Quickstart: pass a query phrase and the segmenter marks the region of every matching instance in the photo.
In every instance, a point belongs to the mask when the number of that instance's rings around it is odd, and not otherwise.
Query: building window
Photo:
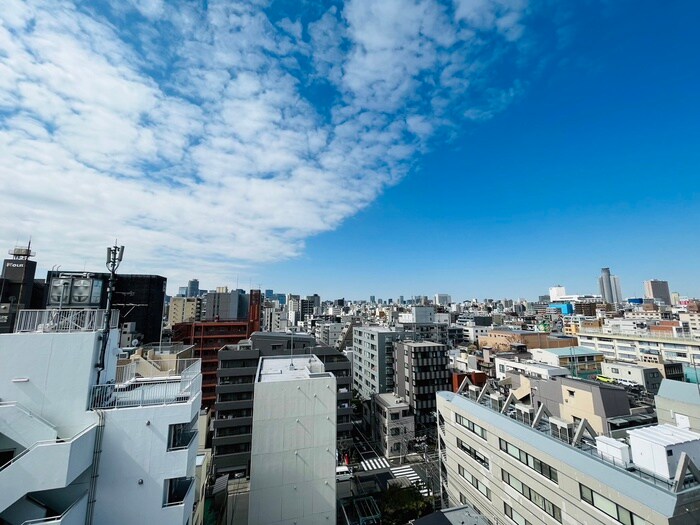
[[[491,500],[491,492],[489,488],[483,483],[483,481],[466,471],[462,465],[458,465],[458,471],[461,476],[465,479],[473,486],[483,495],[489,500]]]
[[[513,510],[511,506],[504,502],[504,511],[507,517],[519,525],[530,525],[532,524],[521,515],[514,510]]]
[[[455,421],[460,425],[481,438],[485,440],[487,439],[487,433],[485,429],[459,414],[455,414]]]
[[[457,438],[457,446],[464,452],[477,462],[489,470],[489,461],[487,457],[479,452],[475,449],[470,446],[459,438]]]
[[[545,477],[558,484],[558,474],[557,470],[527,453],[503,439],[499,439],[499,443],[500,449]]]
[[[596,492],[581,483],[580,488],[581,499],[624,525],[648,525],[647,521],[614,502]]]
[[[561,509],[513,476],[509,474],[506,470],[502,470],[502,480],[513,488],[560,523],[562,522]]]

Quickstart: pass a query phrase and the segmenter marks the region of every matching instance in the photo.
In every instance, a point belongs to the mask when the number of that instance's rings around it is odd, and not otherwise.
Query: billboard
[[[52,278],[50,284],[48,305],[53,306],[93,308],[99,307],[101,303],[103,284],[102,280],[84,276],[85,275],[74,276],[60,275],[62,276]]]

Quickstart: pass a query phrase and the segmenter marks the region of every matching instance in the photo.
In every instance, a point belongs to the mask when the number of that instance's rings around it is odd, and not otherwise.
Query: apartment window
[[[558,484],[558,473],[556,469],[541,461],[503,439],[499,439],[499,443],[500,449],[545,477]]]
[[[513,488],[560,523],[562,522],[561,509],[513,476],[505,470],[502,470],[502,480]]]
[[[648,525],[647,521],[614,502],[596,492],[581,483],[580,488],[581,499],[624,525]]]
[[[463,441],[457,437],[457,446],[464,452],[477,462],[489,470],[489,461],[487,457],[476,450]]]
[[[491,492],[489,488],[483,483],[483,481],[466,471],[462,465],[458,465],[458,471],[460,475],[465,479],[473,486],[483,495],[489,500],[491,500]]]
[[[461,504],[466,505],[468,502],[467,498],[465,497],[463,493],[460,492],[459,495],[459,500]]]
[[[532,524],[516,511],[512,509],[512,507],[506,503],[504,503],[504,513],[513,521],[519,525],[530,525]]]
[[[194,481],[194,478],[188,478],[184,477],[182,478],[171,478],[164,481],[163,507],[183,504],[186,497]]]
[[[487,439],[487,434],[485,429],[459,414],[455,414],[455,421],[460,425],[481,438],[485,440]]]

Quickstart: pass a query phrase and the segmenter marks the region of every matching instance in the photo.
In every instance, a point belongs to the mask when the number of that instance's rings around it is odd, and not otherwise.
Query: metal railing
[[[19,310],[14,332],[74,332],[97,331],[103,329],[107,310],[89,309],[76,310],[70,309],[53,309],[49,310]],[[119,314],[118,310],[112,310],[110,321],[110,328],[114,329],[119,327]]]
[[[7,406],[13,406],[20,411],[24,413],[29,417],[40,422],[50,428],[56,431],[56,426],[44,418],[38,415],[33,413],[28,409],[22,405],[14,401],[9,402],[0,402],[0,407]]]
[[[116,370],[115,383],[126,383],[143,378],[165,378],[169,377],[173,378],[180,377],[184,371],[189,369],[193,366],[198,367],[198,372],[201,371],[201,360],[198,358],[190,358],[186,359],[179,359],[175,361],[167,361],[143,359],[131,362],[127,364],[117,366]]]
[[[635,477],[647,483],[660,488],[668,492],[672,492],[674,480],[662,478],[650,472],[644,471],[632,463],[624,463],[608,455],[600,455],[595,445],[584,443],[577,446],[561,439],[552,433],[552,430],[548,420],[544,417],[538,426],[534,427],[517,419],[517,410],[513,409],[501,414],[501,415],[510,419],[521,425],[538,432],[557,442],[566,444],[574,451],[587,455],[601,462],[611,466],[633,477]],[[462,397],[472,402],[477,403],[496,412],[501,412],[491,407],[490,400],[486,395],[480,403],[462,394]],[[700,481],[696,481],[686,479],[682,481],[683,489],[695,486],[700,485]]]
[[[123,408],[156,405],[163,405],[188,402],[201,392],[201,363],[198,359],[177,376],[168,376],[145,379],[136,378],[126,383],[97,385],[93,386],[89,409],[99,409]]]

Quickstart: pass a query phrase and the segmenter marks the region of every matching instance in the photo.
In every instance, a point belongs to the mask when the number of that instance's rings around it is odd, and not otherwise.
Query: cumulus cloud
[[[521,51],[527,5],[525,0],[462,0],[451,2],[432,0],[350,0],[319,13],[299,2],[298,13],[276,17],[276,3],[218,1],[203,3],[150,0],[114,0],[111,4],[49,0],[5,0],[0,15],[0,216],[0,244],[9,245],[32,236],[43,261],[66,268],[99,263],[103,244],[116,237],[127,245],[131,271],[163,273],[176,283],[191,277],[193,266],[215,282],[230,282],[233,275],[255,264],[298,256],[308,237],[332,229],[373,201],[385,187],[400,180],[440,132],[467,120],[482,120],[505,108],[519,90],[517,71],[505,78],[495,72]]]

